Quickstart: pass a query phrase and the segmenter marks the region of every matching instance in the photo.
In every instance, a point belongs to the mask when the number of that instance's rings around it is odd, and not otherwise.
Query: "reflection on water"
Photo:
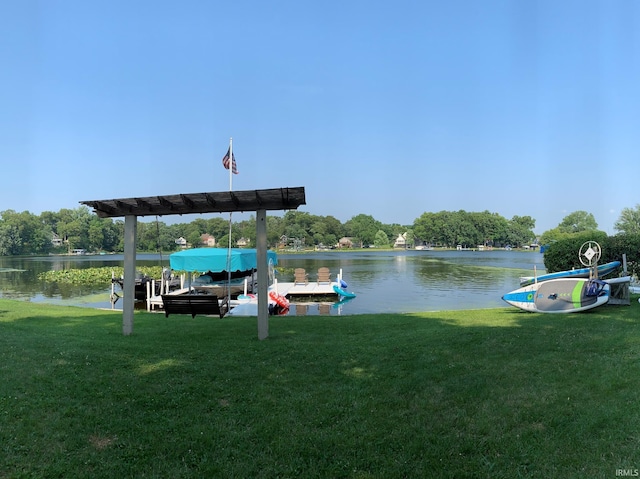
[[[341,269],[349,290],[358,294],[355,299],[334,304],[314,304],[291,307],[291,315],[385,313],[503,307],[502,295],[517,288],[520,276],[532,275],[535,266],[539,274],[544,272],[543,255],[534,252],[496,251],[409,251],[387,252],[366,251],[348,252],[323,252],[304,254],[279,254],[279,266],[283,272],[278,274],[278,281],[292,281],[294,277],[285,273],[297,268],[305,268],[311,281],[315,280],[318,268],[329,267],[333,279]],[[109,297],[110,285],[89,286],[48,283],[36,279],[42,271],[111,266],[123,266],[123,255],[98,256],[54,256],[30,258],[0,257],[0,297],[34,301],[40,301],[94,307],[110,307]],[[169,265],[168,256],[139,254],[137,258],[138,266]]]
[[[110,307],[109,299],[110,285],[80,285],[60,283],[52,283],[39,280],[38,275],[43,272],[52,270],[59,271],[64,270],[123,266],[123,255],[96,255],[94,256],[53,256],[31,257],[0,257],[0,297],[39,302],[50,302],[67,304],[86,305],[94,307]],[[161,259],[160,255],[138,255],[138,264],[142,266],[162,264],[168,266],[168,258],[165,254]]]
[[[299,267],[305,268],[310,280],[314,280],[318,267],[328,266],[334,276],[341,270],[349,286],[348,290],[357,293],[357,298],[342,307],[342,314],[412,312],[440,310],[502,307],[506,305],[501,299],[502,295],[518,287],[520,276],[533,274],[534,265],[540,273],[544,268],[542,254],[533,252],[495,251],[474,252],[470,251],[400,251],[390,252],[315,253],[303,255],[279,255],[279,265],[288,269]],[[285,276],[280,280],[287,281],[292,279]]]

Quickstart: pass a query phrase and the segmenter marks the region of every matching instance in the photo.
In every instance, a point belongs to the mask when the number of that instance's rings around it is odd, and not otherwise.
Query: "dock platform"
[[[301,283],[285,282],[275,282],[270,288],[270,290],[275,290],[277,293],[289,298],[296,296],[338,296],[333,288],[334,286],[339,284],[335,282],[325,283],[309,282],[305,284]]]

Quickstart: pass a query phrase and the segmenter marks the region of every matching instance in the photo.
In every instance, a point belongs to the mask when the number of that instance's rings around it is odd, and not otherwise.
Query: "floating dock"
[[[337,282],[325,283],[310,282],[306,283],[280,282],[276,282],[269,288],[277,293],[289,298],[296,296],[338,296],[333,287],[338,284]]]

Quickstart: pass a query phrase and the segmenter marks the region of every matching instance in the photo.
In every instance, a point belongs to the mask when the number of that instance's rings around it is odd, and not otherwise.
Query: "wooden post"
[[[258,302],[258,313],[257,317],[258,325],[258,339],[263,340],[267,338],[269,334],[268,295],[268,273],[267,250],[266,219],[266,210],[258,210],[256,213],[256,219],[257,275],[258,290],[257,294]]]
[[[136,261],[136,241],[137,217],[133,215],[127,215],[125,218],[124,241],[124,269],[123,298],[123,334],[127,336],[133,333],[133,324],[135,293]]]

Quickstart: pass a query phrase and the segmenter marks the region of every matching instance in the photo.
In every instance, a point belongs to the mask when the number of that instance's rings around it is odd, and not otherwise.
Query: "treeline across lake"
[[[467,212],[462,210],[454,212],[424,213],[411,225],[385,224],[368,215],[360,214],[343,223],[333,216],[319,216],[299,211],[288,211],[283,216],[267,215],[267,240],[270,248],[359,247],[373,246],[380,248],[393,246],[401,234],[405,246],[428,245],[447,247],[474,247],[478,245],[519,247],[534,242],[535,220],[528,216],[515,216],[510,220],[491,212]],[[38,215],[10,210],[0,212],[0,256],[65,253],[80,249],[90,252],[122,252],[124,248],[124,220],[99,218],[85,206],[74,209],[63,209],[57,212],[44,212]],[[208,237],[209,245],[228,246],[230,233],[232,245],[243,244],[254,247],[256,238],[255,216],[250,219],[232,223],[230,229],[228,220],[221,217],[196,219],[188,223],[165,224],[162,220],[138,221],[137,242],[139,251],[175,251],[183,241],[190,246],[202,246]]]

